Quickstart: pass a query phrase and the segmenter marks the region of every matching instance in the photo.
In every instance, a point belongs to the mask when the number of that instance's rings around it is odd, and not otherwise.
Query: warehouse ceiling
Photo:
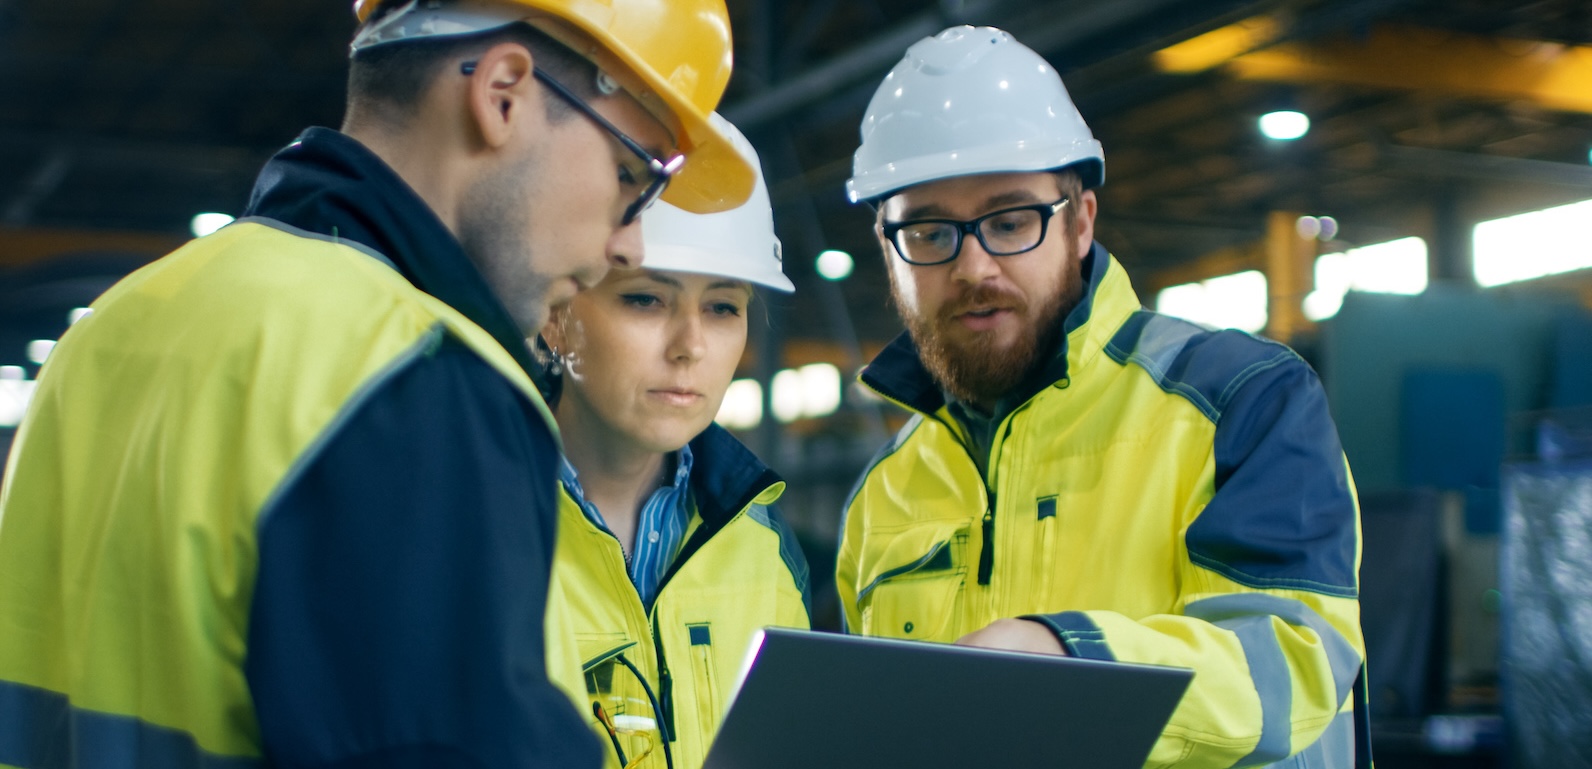
[[[1346,243],[1371,243],[1413,233],[1438,240],[1438,260],[1451,260],[1445,226],[1592,197],[1592,3],[1582,0],[1503,3],[1484,0],[1171,0],[731,1],[737,65],[722,110],[745,130],[763,155],[796,296],[772,303],[772,331],[798,359],[875,346],[900,328],[888,305],[869,211],[845,204],[842,192],[863,109],[877,84],[910,43],[953,23],[993,24],[1007,29],[1054,62],[1107,153],[1098,238],[1121,257],[1145,295],[1158,286],[1258,265],[1271,211],[1332,215]],[[22,308],[23,275],[89,285],[119,254],[143,253],[181,242],[195,212],[241,210],[259,164],[308,124],[337,125],[341,118],[346,44],[354,24],[345,4],[299,0],[0,0],[0,315]],[[1285,104],[1310,114],[1314,128],[1301,140],[1281,144],[1258,135],[1256,117]],[[829,247],[857,254],[857,272],[840,285],[816,277],[812,257]],[[76,269],[54,253],[98,253]]]

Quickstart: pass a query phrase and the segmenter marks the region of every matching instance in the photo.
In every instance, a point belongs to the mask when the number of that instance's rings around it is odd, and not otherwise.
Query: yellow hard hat
[[[733,209],[748,200],[754,184],[754,171],[729,138],[709,120],[727,85],[732,69],[731,29],[725,0],[414,0],[384,18],[410,13],[437,17],[397,31],[397,36],[371,39],[369,27],[354,39],[353,50],[399,39],[469,34],[524,21],[575,50],[615,80],[673,132],[686,161],[661,198],[686,212],[709,213]],[[355,0],[354,11],[361,24],[369,18],[382,0]]]

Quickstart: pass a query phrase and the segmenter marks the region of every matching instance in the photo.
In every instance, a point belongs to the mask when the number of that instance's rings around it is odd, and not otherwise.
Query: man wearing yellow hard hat
[[[637,266],[643,258],[639,213],[660,196],[686,211],[713,212],[741,205],[754,185],[751,168],[709,118],[730,76],[731,38],[723,0],[360,0],[344,126],[308,129],[263,168],[244,218],[145,267],[106,292],[56,347],[16,438],[0,493],[0,767],[597,767],[599,743],[545,673],[543,621],[556,518],[558,429],[530,375],[536,368],[527,346],[554,304],[601,280],[611,265]]]

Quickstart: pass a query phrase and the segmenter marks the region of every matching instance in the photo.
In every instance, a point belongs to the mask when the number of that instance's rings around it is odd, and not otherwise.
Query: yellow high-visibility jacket
[[[700,768],[733,692],[754,632],[768,626],[808,628],[808,566],[793,532],[773,504],[784,491],[784,483],[722,427],[712,425],[689,444],[694,458],[690,485],[694,510],[682,545],[661,584],[650,615],[629,578],[619,540],[587,518],[567,491],[561,496],[558,539],[547,621],[549,674],[564,688],[608,746],[609,740],[593,712],[593,702],[604,708],[624,724],[661,725],[667,733],[675,769]],[[620,746],[632,761],[653,744],[644,766],[663,769],[667,760],[657,731],[643,728],[646,735],[620,735]],[[619,768],[618,755],[609,747],[606,765]]]
[[[1214,331],[1142,309],[1122,268],[1097,243],[1085,260],[1083,302],[1066,318],[1060,350],[1039,377],[1000,408],[984,475],[970,453],[971,439],[903,334],[862,373],[863,383],[916,414],[864,473],[848,502],[836,577],[847,627],[862,634],[951,642],[1000,618],[1027,617],[1048,625],[1073,656],[1193,668],[1195,678],[1145,765],[1209,768],[1258,765],[1336,767],[1369,766],[1358,599],[1359,519],[1352,479],[1317,377],[1305,362],[1285,346],[1235,331]]]
[[[12,450],[0,495],[0,768],[167,769],[337,766],[596,767],[599,746],[546,674],[543,619],[554,548],[558,446],[554,422],[531,378],[524,340],[445,227],[391,169],[351,138],[315,128],[267,164],[248,217],[187,245],[111,287],[53,350]]]

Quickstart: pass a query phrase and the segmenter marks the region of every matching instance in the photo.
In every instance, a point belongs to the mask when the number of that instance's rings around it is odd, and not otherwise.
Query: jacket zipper
[[[982,523],[983,536],[978,573],[978,584],[986,586],[990,584],[993,570],[994,552],[995,514],[997,507],[996,479],[994,475],[997,459],[995,452],[998,447],[1002,447],[1009,439],[1016,415],[1026,408],[1026,404],[1014,410],[1005,417],[998,435],[992,437],[990,464],[990,478],[983,479],[986,487],[987,507]]]
[[[655,617],[649,617],[649,625],[652,632],[659,669],[659,707],[662,712],[658,714],[664,731],[662,738],[669,742],[675,742],[675,734],[674,711],[672,703],[672,677],[665,656]],[[657,610],[654,602],[654,615]]]
[[[985,487],[987,499],[987,507],[981,522],[982,538],[978,568],[977,581],[979,585],[989,585],[993,570],[994,548],[994,514],[996,506],[996,495],[988,480],[981,477],[981,482]],[[972,447],[963,441],[957,430],[944,422],[935,415],[920,411],[864,382],[865,386],[886,400],[902,408],[939,422],[947,428],[955,440],[962,445],[971,460]],[[1011,419],[1013,415],[1008,415],[1004,423],[1009,434]]]
[[[987,507],[981,521],[982,538],[978,568],[977,581],[979,585],[989,585],[993,574],[995,512],[997,505],[997,496],[990,478],[981,478],[986,490]],[[1027,407],[1026,402],[1005,417],[1000,435],[993,440],[991,449],[1003,444],[1008,439],[1016,415]],[[865,386],[886,400],[909,411],[945,423],[936,416],[920,411],[864,382]],[[946,425],[955,439],[968,451],[970,460],[972,447],[962,440],[956,430]],[[1058,382],[1063,390],[1070,385],[1070,378],[1063,378]],[[991,469],[995,463],[992,455]]]
[[[912,573],[933,560],[950,546],[950,540],[937,543],[931,551],[909,564],[888,570],[877,577],[868,585],[863,588],[858,594],[859,601],[866,596],[880,584],[885,581],[904,574]]]
[[[982,520],[982,539],[977,580],[979,585],[989,585],[993,569],[994,547],[994,536],[996,497],[994,492],[989,492],[988,497],[988,506]]]

